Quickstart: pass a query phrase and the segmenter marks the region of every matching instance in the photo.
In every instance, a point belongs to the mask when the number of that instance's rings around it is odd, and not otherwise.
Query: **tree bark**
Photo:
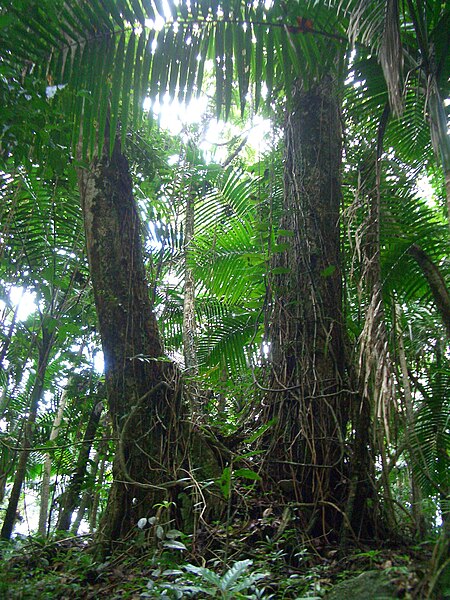
[[[345,452],[344,440],[349,411],[349,402],[344,343],[339,222],[341,198],[341,124],[337,86],[332,77],[325,77],[305,92],[297,81],[286,120],[284,180],[284,208],[281,229],[291,232],[277,241],[283,244],[274,258],[275,273],[269,331],[272,367],[268,397],[268,418],[278,419],[275,428],[270,430],[267,459],[271,475],[280,488],[299,503],[312,506],[308,524],[311,533],[322,534],[340,527],[346,499],[348,470],[344,464]]]
[[[185,278],[184,285],[183,318],[183,348],[186,372],[190,375],[196,375],[198,372],[198,368],[196,346],[196,329],[195,306],[195,281],[192,267],[191,267],[189,258],[190,248],[194,234],[195,206],[195,197],[190,185],[189,187],[186,199],[186,211],[184,231],[184,274]]]
[[[132,184],[128,163],[117,140],[112,155],[104,154],[92,162],[87,169],[78,169],[80,194],[85,226],[87,251],[105,362],[105,372],[108,400],[114,434],[117,438],[117,453],[113,469],[114,478],[106,511],[100,527],[100,534],[106,546],[119,539],[127,536],[140,518],[150,516],[155,503],[171,499],[176,493],[182,456],[183,435],[181,429],[183,411],[180,396],[179,376],[174,366],[162,358],[163,350],[155,316],[151,309],[143,261],[140,234],[140,222],[132,190]]]

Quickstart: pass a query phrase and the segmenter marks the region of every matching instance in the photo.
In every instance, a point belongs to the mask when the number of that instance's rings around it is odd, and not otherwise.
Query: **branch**
[[[413,244],[408,251],[410,255],[414,258],[421,269],[426,280],[429,286],[435,303],[442,320],[448,336],[450,337],[450,295],[442,274],[439,268],[421,248],[418,244]]]

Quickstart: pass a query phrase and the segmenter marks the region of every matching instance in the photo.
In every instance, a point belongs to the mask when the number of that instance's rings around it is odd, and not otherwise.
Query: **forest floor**
[[[214,597],[232,600],[241,598],[268,599],[385,600],[397,598],[409,599],[426,598],[444,600],[450,598],[450,588],[442,584],[442,572],[439,580],[432,575],[433,544],[424,544],[416,547],[348,548],[344,552],[332,545],[310,544],[308,548],[296,546],[287,533],[277,540],[267,539],[249,545],[242,538],[232,537],[222,541],[218,530],[215,550],[209,549],[202,557],[188,549],[189,540],[174,533],[149,545],[149,532],[142,531],[105,562],[96,561],[91,536],[62,537],[45,540],[35,538],[19,538],[0,546],[0,599],[107,599],[205,598]]]

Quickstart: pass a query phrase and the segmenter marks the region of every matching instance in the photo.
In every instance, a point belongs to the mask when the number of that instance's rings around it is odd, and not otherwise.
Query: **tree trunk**
[[[47,452],[44,462],[40,496],[40,510],[38,528],[38,532],[43,538],[47,535],[50,489],[51,467],[52,463],[51,459],[51,455]],[[55,416],[51,432],[49,437],[49,441],[52,442],[58,437],[59,431],[67,401],[67,386],[61,396],[56,416]]]
[[[141,517],[150,517],[155,503],[172,499],[176,494],[183,453],[179,451],[183,443],[181,424],[183,411],[180,396],[179,376],[174,366],[162,358],[163,350],[155,316],[151,309],[143,261],[140,234],[140,222],[133,195],[128,163],[117,140],[112,155],[104,154],[92,162],[89,169],[78,169],[79,186],[85,226],[87,251],[105,362],[105,373],[108,399],[114,434],[117,438],[117,452],[113,470],[114,478],[106,511],[100,527],[100,533],[105,546],[129,534]]]
[[[3,341],[0,352],[0,368],[4,368],[3,366],[4,360],[6,356],[13,337],[13,335],[16,325],[17,317],[20,306],[20,300],[15,307],[13,314],[12,319],[8,328],[8,332],[4,338]],[[4,327],[4,323],[2,323],[2,328]],[[3,413],[0,411],[0,415]]]
[[[10,539],[13,529],[23,483],[25,479],[28,458],[31,451],[31,447],[39,402],[41,398],[44,386],[44,378],[48,363],[50,351],[54,340],[54,334],[50,334],[44,327],[42,330],[42,339],[39,350],[38,366],[34,385],[32,390],[29,413],[24,425],[22,448],[20,452],[12,490],[6,511],[5,517],[0,536],[4,539]]]
[[[413,397],[409,377],[404,343],[403,340],[403,332],[400,325],[401,309],[399,305],[395,303],[395,313],[397,324],[397,336],[398,355],[405,408],[405,431],[408,448],[411,460],[409,467],[410,471],[411,497],[411,509],[417,538],[421,541],[425,540],[426,528],[425,516],[422,508],[422,495],[413,464],[415,463],[414,446],[411,442],[411,435],[414,430],[414,414]]]
[[[190,375],[196,375],[198,372],[198,368],[196,346],[196,329],[195,306],[195,281],[192,267],[191,267],[189,258],[190,248],[194,234],[195,204],[195,197],[190,185],[189,187],[186,199],[186,211],[184,231],[184,273],[185,277],[184,286],[183,317],[183,348],[186,372]]]
[[[440,315],[447,334],[450,338],[450,294],[445,282],[445,280],[440,269],[421,248],[421,247],[414,243],[409,249],[409,254],[414,258],[421,269],[430,289],[438,311]]]
[[[98,469],[98,474],[93,475],[94,483],[94,492],[91,506],[89,512],[89,526],[91,533],[95,531],[97,524],[97,520],[100,501],[100,490],[104,483],[106,465],[108,453],[107,450],[107,441],[104,439],[100,445],[99,456],[102,455],[100,466]],[[108,437],[106,431],[104,438]]]
[[[56,530],[68,531],[70,527],[72,519],[72,515],[79,501],[81,488],[86,476],[88,464],[89,455],[99,422],[101,414],[101,404],[95,403],[91,411],[78,457],[76,468],[66,489],[63,495],[64,499],[56,526]]]
[[[82,495],[77,515],[71,527],[71,532],[76,536],[87,507],[92,504],[94,496],[94,488],[96,480],[100,459],[100,452],[97,451],[94,455],[91,462],[91,468],[88,477],[88,482]]]
[[[306,92],[297,81],[286,120],[284,183],[284,211],[280,229],[290,231],[277,241],[283,243],[274,259],[275,273],[269,331],[272,368],[268,398],[268,418],[277,418],[277,423],[270,431],[267,459],[271,476],[288,497],[312,508],[305,524],[311,534],[323,535],[340,527],[348,489],[346,484],[348,473],[344,459],[346,455],[344,441],[349,412],[349,397],[346,369],[343,325],[339,220],[341,199],[341,125],[337,86],[331,77],[325,77]]]

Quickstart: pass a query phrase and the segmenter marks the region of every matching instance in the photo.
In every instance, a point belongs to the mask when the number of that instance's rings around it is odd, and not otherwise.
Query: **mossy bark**
[[[337,535],[343,523],[350,478],[346,434],[353,394],[350,390],[345,345],[345,332],[342,305],[342,278],[340,248],[341,170],[342,139],[339,95],[335,80],[331,76],[323,78],[306,91],[298,81],[294,88],[285,124],[284,205],[281,229],[288,231],[277,240],[279,247],[273,261],[274,273],[268,335],[271,351],[266,417],[277,419],[266,439],[268,472],[285,497],[305,508],[305,530],[311,535]]]
[[[114,434],[117,439],[117,453],[113,469],[114,478],[106,511],[100,525],[101,538],[107,544],[126,537],[140,518],[150,516],[154,504],[163,500],[171,500],[176,491],[180,465],[183,461],[184,435],[182,429],[183,410],[177,369],[163,358],[163,349],[155,316],[151,309],[143,261],[140,234],[140,221],[133,195],[131,178],[127,161],[117,141],[112,156],[105,154],[92,161],[88,169],[79,169],[79,186],[85,226],[87,250],[104,357],[107,392]]]

